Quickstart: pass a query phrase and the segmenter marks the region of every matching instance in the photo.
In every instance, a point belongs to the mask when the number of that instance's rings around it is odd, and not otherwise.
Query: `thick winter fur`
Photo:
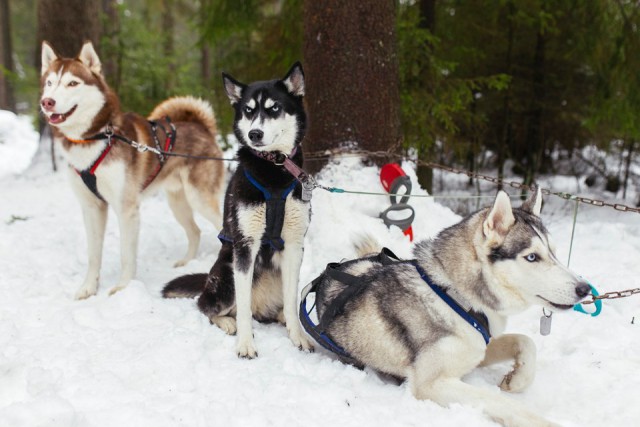
[[[219,229],[221,225],[219,201],[224,179],[224,166],[218,161],[205,161],[169,156],[160,172],[148,187],[142,191],[144,184],[156,169],[159,163],[158,157],[150,152],[140,153],[123,142],[115,141],[113,147],[95,172],[98,190],[104,201],[99,199],[89,190],[75,170],[84,170],[92,165],[106,147],[107,140],[88,141],[84,140],[104,131],[111,125],[117,134],[146,145],[155,146],[150,126],[145,118],[135,113],[121,113],[117,96],[108,86],[101,72],[101,62],[91,43],[86,43],[77,58],[63,58],[56,54],[48,43],[42,44],[41,109],[50,124],[54,136],[69,164],[69,179],[82,208],[88,243],[88,270],[84,282],[75,295],[81,300],[97,293],[108,204],[112,207],[119,221],[121,241],[121,277],[110,293],[123,289],[135,275],[139,226],[139,207],[142,197],[160,188],[165,190],[173,213],[186,232],[188,240],[187,253],[175,266],[183,265],[195,256],[200,241],[200,231],[193,218],[193,210],[198,211]],[[154,109],[149,118],[155,120],[169,116],[178,131],[173,151],[193,155],[220,157],[221,152],[215,141],[216,124],[212,109],[207,102],[193,97],[176,97],[163,102]],[[157,134],[160,141],[164,142],[165,134],[158,129]]]
[[[283,79],[259,82],[246,85],[223,73],[223,80],[226,92],[235,111],[234,132],[241,145],[237,153],[239,164],[229,183],[224,202],[224,234],[234,241],[224,243],[209,274],[198,274],[179,277],[167,284],[163,291],[164,297],[191,297],[199,295],[198,307],[211,321],[229,334],[237,334],[237,352],[240,357],[252,358],[257,356],[252,330],[252,317],[260,321],[285,321],[290,338],[295,346],[309,351],[313,348],[302,331],[298,321],[296,301],[300,268],[303,254],[303,242],[310,219],[310,203],[301,199],[301,187],[298,183],[286,199],[284,221],[281,236],[285,243],[282,252],[261,244],[266,228],[266,204],[264,195],[246,177],[245,170],[264,186],[274,189],[285,189],[294,182],[293,176],[283,167],[257,156],[255,151],[280,152],[288,155],[295,151],[291,158],[301,168],[303,161],[301,144],[307,124],[303,105],[304,77],[301,65],[296,63]]]
[[[538,191],[520,208],[512,209],[508,196],[500,191],[493,206],[479,211],[453,226],[444,230],[434,239],[418,242],[414,249],[415,259],[434,282],[442,287],[459,302],[485,314],[488,319],[492,338],[487,346],[479,333],[432,291],[410,263],[400,263],[385,267],[369,256],[343,269],[362,278],[363,287],[328,327],[328,335],[358,361],[378,371],[408,380],[413,394],[420,399],[430,399],[442,405],[457,403],[479,406],[493,419],[504,425],[528,427],[553,425],[533,412],[503,396],[462,382],[460,378],[476,367],[506,360],[514,360],[513,369],[504,378],[499,387],[506,391],[517,392],[528,386],[534,378],[536,358],[534,342],[525,335],[503,333],[507,317],[535,304],[554,310],[567,310],[588,294],[590,287],[557,261],[547,230],[539,219],[541,196]],[[325,276],[317,291],[316,301],[319,318],[344,285]],[[360,248],[371,250],[375,245],[370,238],[358,243]]]

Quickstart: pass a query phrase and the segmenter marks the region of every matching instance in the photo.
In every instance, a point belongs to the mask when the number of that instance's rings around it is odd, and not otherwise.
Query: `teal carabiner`
[[[602,309],[602,302],[599,298],[594,301],[595,308],[595,312],[589,312],[584,309],[583,304],[579,303],[574,305],[573,309],[578,312],[589,315],[592,317],[598,316]],[[588,281],[587,282],[591,288],[591,292],[593,296],[598,296],[599,294],[594,286]]]

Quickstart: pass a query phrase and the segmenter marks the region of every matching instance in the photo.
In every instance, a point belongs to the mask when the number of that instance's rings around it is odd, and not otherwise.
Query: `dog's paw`
[[[252,359],[257,357],[258,355],[257,351],[252,340],[247,342],[241,342],[239,341],[237,345],[236,350],[238,357],[248,359]]]
[[[227,316],[211,316],[209,321],[219,327],[222,330],[229,335],[235,335],[237,330],[236,321],[233,317]]]
[[[499,387],[504,391],[511,392],[520,392],[527,388],[533,381],[535,374],[528,369],[526,369],[522,366],[516,365],[513,370],[508,373],[503,379]]]
[[[76,293],[74,298],[77,300],[81,300],[86,299],[97,294],[97,285],[89,286],[85,285],[78,289]]]
[[[309,352],[314,352],[314,347],[311,343],[307,338],[307,337],[300,332],[296,333],[290,333],[290,338],[293,343],[299,350]]]
[[[111,296],[127,287],[127,285],[117,285],[115,286],[109,290],[108,294]]]
[[[190,261],[191,261],[191,258],[184,258],[186,259],[181,259],[177,261],[173,264],[173,268],[178,268],[184,266]]]

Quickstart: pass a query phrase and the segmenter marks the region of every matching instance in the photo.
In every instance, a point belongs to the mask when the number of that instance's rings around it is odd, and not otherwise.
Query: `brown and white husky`
[[[140,216],[139,208],[142,197],[161,188],[165,189],[171,210],[187,234],[188,246],[186,254],[175,266],[183,265],[195,256],[199,245],[200,231],[193,218],[193,212],[197,211],[213,223],[218,230],[222,226],[219,203],[224,180],[224,166],[220,161],[158,155],[148,151],[139,152],[123,141],[133,141],[167,151],[207,157],[221,157],[221,151],[215,142],[216,124],[212,108],[206,101],[191,97],[177,97],[166,100],[156,107],[147,119],[135,113],[120,112],[118,97],[108,86],[101,71],[101,62],[91,43],[85,43],[76,58],[61,58],[46,41],[42,43],[41,110],[51,127],[53,136],[69,164],[69,176],[72,187],[82,207],[88,245],[88,271],[85,279],[75,296],[78,300],[89,297],[97,293],[108,205],[112,207],[118,218],[121,244],[121,276],[109,293],[123,289],[135,277]]]

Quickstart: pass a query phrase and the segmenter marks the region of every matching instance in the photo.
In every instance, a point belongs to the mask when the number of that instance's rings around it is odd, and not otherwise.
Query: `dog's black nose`
[[[252,130],[248,133],[249,139],[253,142],[257,142],[261,141],[264,135],[264,133],[260,130],[254,130],[256,129]]]
[[[575,290],[578,297],[583,298],[590,294],[591,290],[591,288],[589,284],[585,282],[581,282],[576,286]]]

